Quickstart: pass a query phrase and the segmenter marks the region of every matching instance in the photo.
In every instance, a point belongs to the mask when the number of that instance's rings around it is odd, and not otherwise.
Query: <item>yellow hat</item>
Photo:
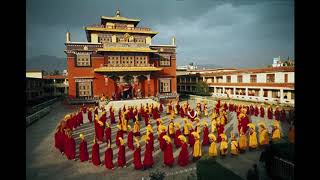
[[[149,123],[146,129],[150,132],[154,132],[153,131],[152,127]]]
[[[201,123],[205,126],[208,126],[208,123],[205,121],[204,121]]]
[[[176,128],[180,128],[180,123],[176,122],[178,123],[174,123],[174,125]]]
[[[167,127],[163,125],[160,125],[160,130],[163,131],[167,131]]]
[[[247,126],[250,128],[253,128],[251,129],[255,130],[255,125],[251,123],[250,122]]]
[[[214,134],[211,133],[208,135],[209,139],[210,139],[214,141],[216,141],[216,138]]]
[[[186,118],[182,119],[186,122],[188,121],[188,118]]]
[[[79,136],[81,138],[79,139],[84,139],[84,136],[81,132]]]
[[[163,138],[167,143],[171,143],[171,139],[168,135],[164,135]]]
[[[258,125],[265,129],[266,127],[265,123],[258,123]]]
[[[106,111],[102,111],[102,115],[106,114]]]
[[[178,138],[179,139],[184,142],[186,143],[187,141],[186,137],[183,135],[179,135]]]
[[[67,114],[64,118],[64,120],[66,120],[70,119],[71,115],[70,117],[70,114]]]
[[[142,141],[146,142],[150,139],[147,135],[143,135],[141,138]]]
[[[124,140],[120,137],[118,137],[119,140],[121,145],[124,145]]]
[[[137,147],[141,146],[140,145],[139,140],[135,137],[134,136],[134,140],[135,142]]]
[[[226,141],[227,141],[227,137],[223,132],[221,135],[220,133],[220,137]]]
[[[119,124],[118,125],[117,123],[117,127],[120,131],[121,127]]]
[[[132,129],[130,125],[127,125],[128,131],[131,131]]]
[[[200,118],[196,117],[194,120],[198,122],[200,121]]]

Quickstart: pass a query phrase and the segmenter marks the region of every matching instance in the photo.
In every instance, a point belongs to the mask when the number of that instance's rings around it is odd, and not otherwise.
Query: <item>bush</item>
[[[242,180],[242,178],[231,171],[225,168],[217,162],[216,161],[215,159],[210,157],[206,155],[207,156],[203,156],[200,160],[198,160],[196,164],[197,170],[197,179],[200,180],[209,180],[214,179],[218,180],[222,179],[235,180]]]
[[[151,180],[163,180],[165,176],[165,173],[161,171],[156,170],[156,171],[152,172],[151,171],[149,175],[150,179]]]

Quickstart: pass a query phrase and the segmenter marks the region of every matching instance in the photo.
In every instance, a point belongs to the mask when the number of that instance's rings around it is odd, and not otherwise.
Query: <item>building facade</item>
[[[177,97],[176,84],[176,51],[175,38],[172,38],[172,43],[168,45],[152,45],[152,38],[158,33],[148,28],[137,26],[141,19],[131,19],[120,16],[120,12],[118,9],[114,17],[101,16],[101,23],[96,25],[89,25],[84,28],[87,36],[87,42],[72,42],[70,32],[67,33],[65,54],[67,54],[67,66],[69,85],[69,98],[74,99],[87,99],[99,97],[103,95],[109,98],[116,99],[153,97],[169,96],[175,98]]]
[[[44,92],[43,88],[44,84],[42,77],[43,79],[43,71],[37,70],[29,70],[31,71],[26,71],[26,104],[29,104],[30,101],[36,100],[44,97]]]
[[[259,68],[250,69],[220,70],[212,70],[212,72],[198,73],[200,72],[191,72],[187,74],[177,76],[178,87],[177,88],[179,93],[193,93],[195,92],[198,81],[203,81],[207,83],[212,96],[225,98],[230,97],[234,99],[244,100],[256,102],[282,103],[287,104],[294,104],[294,66],[286,66],[282,67]]]
[[[67,76],[63,75],[49,75],[43,77],[44,81],[44,92],[45,96],[64,96],[68,95],[69,84],[68,81]]]

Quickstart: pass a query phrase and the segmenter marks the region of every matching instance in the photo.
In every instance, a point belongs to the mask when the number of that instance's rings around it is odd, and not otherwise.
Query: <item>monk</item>
[[[133,154],[133,160],[134,168],[137,170],[144,168],[143,167],[141,160],[141,149],[139,141],[135,136],[134,138],[136,147]]]
[[[255,105],[254,110],[254,114],[257,118],[259,114],[259,110],[257,105]]]
[[[250,127],[249,132],[250,136],[249,134],[249,150],[253,150],[257,148],[258,145],[256,132],[255,127],[255,125],[251,123],[250,124],[249,122],[248,127]]]
[[[189,109],[188,114],[188,118],[193,122],[195,118],[196,116],[197,118],[197,113],[198,112],[194,111],[194,109]]]
[[[239,152],[239,149],[238,142],[234,134],[232,132],[231,134],[231,146],[230,151],[232,156],[237,156]]]
[[[275,111],[274,114],[275,120],[280,121],[280,113],[279,106],[277,106]]]
[[[149,135],[143,135],[142,138],[143,142],[144,140],[146,144],[145,146],[145,150],[143,163],[144,169],[147,169],[152,167],[154,162],[153,161],[153,157],[152,152],[153,154],[153,149],[150,148],[152,147],[148,144],[151,142],[148,136]]]
[[[108,169],[114,169],[113,160],[113,151],[111,147],[111,143],[107,143],[107,147],[105,153],[105,167]]]
[[[264,109],[263,105],[260,105],[260,117],[263,118],[264,118]]]
[[[271,106],[269,106],[268,109],[268,119],[271,119],[269,120],[273,119],[273,110]]]
[[[192,148],[194,146],[195,142],[195,138],[193,133],[194,131],[193,127],[191,123],[188,123],[189,129],[190,127],[189,140],[189,144]]]
[[[195,142],[193,148],[193,161],[196,161],[201,158],[202,154],[202,152],[200,140],[200,135],[198,133],[194,132],[192,132],[193,137],[194,135]]]
[[[228,146],[227,137],[226,135],[222,133],[223,134],[220,134],[222,141],[221,139],[220,148],[220,152],[221,156],[226,156],[226,155],[228,151]]]
[[[103,142],[104,132],[104,126],[105,126],[103,122],[100,120],[96,118],[97,123],[96,128],[96,137],[98,141],[99,145],[100,144]]]
[[[71,160],[77,160],[75,159],[76,151],[76,145],[75,140],[72,136],[72,131],[70,131],[72,130],[68,131],[67,137],[67,141],[65,142],[67,142],[66,146],[68,154],[66,154],[68,159]]]
[[[123,133],[127,133],[127,124],[128,120],[127,117],[126,117],[129,111],[128,110],[126,111],[122,114],[121,123],[122,128],[121,126],[121,128]]]
[[[94,138],[93,143],[94,143],[92,149],[92,162],[95,166],[99,166],[101,164],[100,157],[99,149],[99,145],[96,141],[96,138]]]
[[[186,118],[184,118],[184,122],[183,131],[184,136],[187,136],[185,137],[189,136],[189,132],[190,134],[189,130],[189,126],[188,119]]]
[[[168,130],[169,132],[168,131],[170,138],[174,138],[175,136],[175,132],[173,120],[170,120],[170,122],[168,126]]]
[[[209,130],[207,126],[208,126],[208,123],[204,121],[203,124],[204,125],[203,130],[203,138],[202,145],[205,146],[209,145],[209,139],[208,134],[209,136]]]
[[[280,119],[283,123],[284,122],[286,121],[286,112],[284,108],[282,108],[280,112]]]
[[[179,135],[178,138],[180,140],[181,148],[178,158],[178,164],[183,167],[187,165],[188,165],[189,161],[189,157],[188,146],[186,137],[182,135]]]
[[[247,148],[247,137],[243,130],[242,126],[240,130],[239,143],[239,149],[240,153],[246,152],[245,151]]]
[[[111,136],[111,128],[108,122],[106,122],[105,125],[105,130],[106,142],[108,143],[112,143]]]
[[[240,116],[241,121],[241,125],[243,129],[244,133],[246,133],[248,129],[249,119],[248,115],[246,114],[247,110],[246,108],[243,108],[239,116]]]
[[[55,136],[55,146],[61,153],[62,155],[64,152],[64,142],[63,135],[64,137],[63,133],[64,135],[63,125],[62,125],[64,121],[61,121],[57,127],[56,129]]]
[[[139,123],[138,119],[136,115],[136,122],[135,120],[133,130],[134,136],[140,136],[141,135],[140,132],[140,121]]]
[[[221,134],[225,133],[224,132],[224,125],[221,124],[219,119],[218,119],[216,127],[217,127],[217,132],[218,136],[217,141],[220,142],[221,142],[222,138],[220,135]]]
[[[275,122],[273,126],[272,135],[272,141],[277,141],[281,138],[280,127],[280,123],[279,122]]]
[[[166,144],[165,147],[163,159],[164,164],[170,167],[172,167],[172,166],[174,162],[173,152],[172,148],[171,139],[168,135],[164,135],[166,136],[163,136],[163,140],[164,139]]]
[[[126,163],[125,150],[124,140],[120,137],[119,136],[120,146],[118,146],[119,150],[118,151],[118,158],[117,162],[119,167],[126,167]]]
[[[94,113],[94,115],[98,115],[98,106],[95,106]]]
[[[91,108],[89,108],[88,111],[88,119],[91,124],[92,122],[92,113],[93,109]]]
[[[118,123],[117,127],[118,129],[116,137],[116,145],[119,146],[120,146],[120,144],[119,137],[123,138],[123,133],[121,129],[121,127]]]
[[[78,116],[79,126],[83,124],[83,116],[81,108],[79,112],[78,111]]]
[[[210,133],[208,136],[210,140],[211,143],[208,151],[209,155],[209,157],[216,157],[217,155],[217,147],[215,142],[216,140],[216,136],[215,138],[214,134]]]
[[[181,140],[178,138],[181,134],[180,124],[179,123],[175,123],[176,130],[174,139],[174,143],[177,149],[178,148],[181,146]]]
[[[79,154],[79,158],[81,162],[88,161],[89,159],[89,154],[87,148],[87,143],[85,139],[83,134],[81,132],[80,137],[81,141],[80,139]]]
[[[158,139],[160,148],[163,152],[165,149],[165,147],[166,143],[164,138],[162,137],[166,135],[166,132],[167,128],[165,126],[161,125],[159,126],[160,130],[161,134],[160,132]]]
[[[154,141],[153,130],[151,125],[150,123],[147,127],[147,133],[148,139],[148,143],[147,143],[151,150],[154,151]]]
[[[164,104],[160,103],[159,108],[160,113],[164,112],[163,111],[163,105]]]
[[[134,150],[133,139],[133,133],[132,129],[130,125],[128,125],[128,133],[129,131],[127,139],[127,144],[129,149]]]
[[[184,109],[182,108],[180,108],[180,114],[181,118],[184,118],[185,112],[184,114]]]
[[[115,124],[116,123],[115,119],[114,110],[112,107],[111,105],[109,109],[110,117],[111,124]]]
[[[263,123],[259,123],[259,143],[261,147],[263,147],[267,145],[268,143],[269,145],[269,135],[265,124]]]

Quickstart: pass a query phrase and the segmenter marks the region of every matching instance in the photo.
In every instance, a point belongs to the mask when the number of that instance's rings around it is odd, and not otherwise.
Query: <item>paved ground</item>
[[[175,164],[174,168],[162,167],[162,153],[159,149],[159,145],[157,140],[157,134],[154,133],[155,139],[155,152],[153,153],[155,165],[152,169],[144,171],[138,171],[133,169],[132,162],[133,151],[126,149],[126,157],[128,168],[117,168],[113,170],[107,170],[104,166],[100,167],[94,167],[90,162],[69,161],[54,148],[54,130],[59,120],[63,118],[65,114],[74,111],[74,107],[57,102],[53,105],[52,112],[26,129],[26,177],[31,180],[44,179],[48,180],[55,179],[129,179],[142,179],[142,177],[147,177],[150,172],[159,169],[169,174],[180,172],[183,176],[170,176],[166,179],[185,179],[186,174],[193,172],[195,174],[195,163],[190,163],[187,167],[183,168]],[[236,157],[227,157],[223,159],[218,158],[218,162],[245,179],[246,173],[253,163],[257,163],[260,155],[260,150],[253,152],[247,152]],[[78,128],[74,133],[77,144],[77,157],[79,146],[79,134],[84,133],[88,143],[88,150],[91,158],[92,141],[94,133],[94,129],[93,124],[88,123],[87,114],[84,114],[84,125]],[[228,137],[236,124],[235,115],[231,113],[227,115],[230,121],[225,127]],[[115,140],[116,128],[113,124],[112,129],[112,143],[114,158],[113,162],[116,166],[117,158],[116,154],[118,150],[115,145]],[[102,163],[104,163],[104,154],[106,143],[100,144],[100,154]],[[164,124],[168,125],[168,117],[163,114],[162,117]],[[141,134],[145,133],[144,120],[141,123]],[[173,148],[176,160],[180,150]],[[255,124],[262,119],[254,117],[252,119]],[[181,118],[177,117],[174,121],[183,124]],[[156,133],[156,128],[155,121],[152,121],[153,129]],[[144,152],[144,144],[141,142],[142,152],[142,160]],[[190,105],[195,107],[195,101],[189,101]],[[203,153],[206,154],[208,147],[203,147]],[[269,120],[265,120],[267,125],[273,122]],[[124,138],[126,143],[127,136],[125,134]],[[192,150],[190,147],[189,152],[191,156]],[[212,105],[208,107],[212,110]],[[286,132],[286,127],[282,129]],[[209,118],[205,118],[209,122]],[[129,122],[133,126],[133,122]],[[184,170],[189,172],[183,172]]]

